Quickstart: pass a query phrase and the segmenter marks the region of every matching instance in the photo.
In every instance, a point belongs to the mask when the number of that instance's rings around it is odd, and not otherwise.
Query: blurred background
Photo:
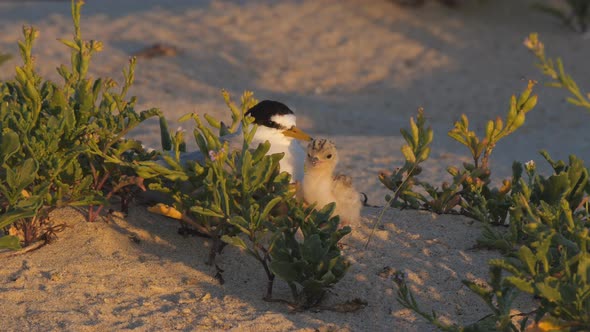
[[[175,128],[178,117],[190,112],[207,113],[228,120],[230,115],[219,92],[226,88],[237,102],[243,90],[252,90],[258,99],[272,99],[284,102],[296,112],[299,126],[314,135],[331,137],[342,151],[341,169],[355,176],[360,190],[369,193],[370,200],[380,203],[385,192],[375,176],[379,170],[402,166],[403,158],[399,150],[403,142],[398,128],[407,127],[409,119],[422,106],[435,133],[432,156],[426,175],[438,183],[446,176],[445,167],[467,159],[467,150],[446,135],[462,112],[468,116],[473,130],[481,134],[487,120],[506,116],[510,96],[525,89],[527,79],[538,79],[539,103],[520,130],[499,143],[492,157],[492,170],[498,176],[509,176],[512,161],[542,160],[537,150],[547,149],[554,158],[565,158],[572,152],[588,161],[590,142],[588,126],[590,113],[565,102],[566,92],[543,86],[546,81],[534,66],[535,59],[521,43],[530,32],[538,32],[550,56],[562,56],[567,69],[585,92],[590,90],[590,40],[587,35],[574,31],[557,18],[530,8],[533,3],[565,5],[565,1],[491,0],[436,1],[350,0],[333,1],[291,0],[214,0],[160,0],[88,0],[82,10],[82,37],[104,42],[104,50],[94,57],[91,75],[112,77],[119,82],[130,55],[139,55],[135,83],[130,93],[138,97],[138,110],[158,106]],[[71,38],[73,31],[69,1],[1,1],[0,6],[0,52],[12,54],[12,58],[0,68],[0,79],[10,79],[14,74],[14,66],[19,64],[17,41],[22,38],[22,25],[33,25],[41,30],[34,52],[41,76],[59,80],[55,67],[69,62],[69,51],[57,38]],[[147,123],[131,134],[150,146],[159,147],[158,123]],[[183,124],[189,131],[192,125]]]

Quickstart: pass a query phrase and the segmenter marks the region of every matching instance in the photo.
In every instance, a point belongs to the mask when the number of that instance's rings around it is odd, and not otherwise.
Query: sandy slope
[[[208,254],[207,240],[179,237],[176,222],[147,214],[142,207],[136,207],[126,220],[117,218],[110,223],[84,223],[80,214],[72,210],[61,211],[53,218],[67,221],[71,226],[56,243],[27,254],[4,258],[0,279],[3,330],[110,330],[133,329],[157,331],[219,329],[281,331],[296,329],[311,330],[322,328],[357,331],[424,331],[432,328],[396,303],[394,285],[389,275],[381,273],[385,266],[405,271],[419,299],[449,318],[471,321],[481,317],[485,311],[478,301],[459,281],[464,278],[475,279],[486,274],[485,260],[498,256],[491,252],[472,249],[479,231],[468,218],[437,216],[422,212],[388,212],[382,227],[378,229],[368,249],[363,249],[371,224],[379,209],[366,209],[363,223],[353,226],[353,235],[345,240],[344,251],[353,264],[346,278],[335,287],[326,300],[326,304],[339,303],[356,298],[367,300],[368,306],[359,312],[346,314],[327,311],[290,314],[287,305],[262,301],[267,278],[254,260],[232,248],[227,248],[217,261],[226,284],[221,285],[214,277],[216,269],[204,264]],[[278,282],[275,288],[274,297],[289,299],[289,291],[284,283]]]
[[[341,149],[341,170],[354,176],[357,187],[368,194],[371,203],[381,205],[387,190],[378,183],[377,171],[402,165],[399,149],[403,141],[398,133],[419,106],[423,106],[435,133],[434,151],[425,176],[436,183],[446,179],[445,166],[464,160],[465,150],[445,135],[461,113],[466,113],[477,130],[482,130],[486,120],[506,113],[509,96],[525,87],[524,77],[543,80],[532,66],[532,56],[520,44],[531,31],[539,31],[551,54],[561,55],[583,88],[590,74],[588,40],[568,30],[553,19],[526,9],[528,1],[497,0],[477,4],[474,0],[456,11],[430,4],[418,10],[402,9],[385,0],[303,1],[130,1],[90,1],[83,9],[83,35],[105,42],[105,49],[94,61],[93,75],[119,77],[130,53],[159,41],[179,48],[178,56],[139,60],[136,84],[131,92],[139,97],[140,108],[159,106],[171,121],[188,112],[210,113],[222,117],[229,117],[218,90],[226,87],[236,97],[245,89],[253,90],[258,98],[282,100],[296,110],[300,126],[315,135],[331,137]],[[457,216],[434,216],[428,213],[389,211],[375,241],[367,251],[362,246],[379,210],[365,208],[363,222],[356,226],[345,250],[354,263],[349,274],[334,290],[329,302],[361,297],[370,305],[356,314],[341,314],[328,312],[290,314],[284,306],[261,301],[264,281],[260,269],[231,248],[219,259],[227,282],[221,287],[213,277],[214,271],[203,264],[207,241],[177,236],[174,222],[147,214],[142,207],[136,207],[129,218],[111,223],[84,224],[72,210],[60,211],[54,218],[72,225],[58,242],[30,254],[1,259],[0,299],[2,330],[158,330],[183,329],[289,330],[333,327],[337,329],[423,331],[431,328],[396,303],[392,282],[377,275],[385,265],[406,271],[419,300],[454,321],[471,322],[487,313],[485,307],[459,283],[463,278],[486,278],[486,260],[497,254],[470,250],[480,230],[468,220]],[[537,151],[543,147],[558,159],[573,152],[588,160],[588,114],[563,102],[562,93],[539,85],[540,102],[522,129],[497,147],[492,167],[496,175],[509,175],[511,160],[540,160]],[[0,3],[0,49],[16,55],[21,24],[32,23],[42,31],[36,49],[40,73],[57,79],[55,67],[70,60],[65,47],[55,39],[71,36],[68,2],[58,1]],[[155,148],[159,145],[156,122],[147,123],[132,134]],[[17,58],[1,67],[0,79],[9,78]],[[276,295],[289,296],[284,285],[277,285]],[[141,241],[138,245],[128,238],[134,233]]]

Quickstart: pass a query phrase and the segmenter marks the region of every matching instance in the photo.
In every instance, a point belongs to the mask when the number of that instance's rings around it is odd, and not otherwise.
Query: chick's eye
[[[332,158],[332,154],[328,154],[326,157],[328,158],[326,159],[331,159]]]

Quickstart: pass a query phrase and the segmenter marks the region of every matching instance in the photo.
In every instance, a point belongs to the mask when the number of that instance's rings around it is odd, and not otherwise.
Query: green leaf
[[[416,157],[414,154],[414,153],[409,145],[403,145],[401,149],[401,151],[408,162],[413,163],[417,162],[416,161]]]
[[[204,114],[204,117],[207,122],[213,127],[218,129],[221,128],[221,122],[213,117],[207,114]]]
[[[18,237],[14,236],[6,235],[7,236],[0,237],[0,249],[6,249],[17,250],[21,249],[20,241]]]
[[[524,262],[526,267],[527,267],[528,271],[532,276],[536,275],[536,271],[535,267],[536,265],[536,261],[535,256],[531,250],[531,249],[526,246],[521,246],[518,251],[518,255],[522,262]]]
[[[197,213],[204,216],[209,216],[214,217],[223,218],[226,217],[222,214],[214,211],[210,209],[205,208],[200,206],[195,206],[190,208],[190,211]]]
[[[20,142],[18,134],[13,131],[9,129],[4,133],[0,133],[0,154],[2,157],[2,162],[6,161],[18,150],[20,146]]]
[[[74,41],[60,38],[57,40],[59,41],[65,45],[75,50],[79,51],[80,49],[79,45]]]
[[[488,300],[486,299],[490,299],[492,295],[491,291],[484,287],[477,285],[475,282],[467,280],[462,280],[462,283],[466,286],[473,292],[478,295],[482,298]]]
[[[249,223],[244,217],[240,216],[233,216],[227,221],[231,224],[239,228],[242,233],[246,234],[250,234],[251,232],[249,228]]]
[[[252,161],[253,163],[257,163],[267,154],[270,149],[270,143],[269,141],[265,141],[264,143],[259,144],[255,151],[252,154]]]
[[[413,117],[411,117],[410,120],[411,135],[412,135],[413,146],[418,146],[420,134],[419,136],[419,129],[415,122]]]
[[[276,197],[273,199],[268,203],[267,204],[261,214],[260,217],[261,220],[266,220],[272,209],[284,199],[281,197]]]
[[[270,268],[272,272],[280,278],[287,282],[294,282],[299,280],[299,270],[296,264],[289,262],[273,260],[270,264]]]
[[[162,150],[165,151],[170,151],[172,148],[172,143],[168,125],[168,123],[164,116],[160,116],[159,120],[161,139]]]
[[[401,127],[400,131],[405,140],[408,144],[409,145],[413,148],[415,148],[414,142],[410,133],[406,130],[402,128]]]
[[[38,167],[38,163],[34,159],[30,158],[24,161],[21,165],[17,166],[14,170],[10,169],[7,169],[6,181],[11,189],[15,192],[19,193],[26,187],[32,183],[35,179],[37,175]]]
[[[315,264],[319,263],[325,254],[327,250],[322,246],[322,242],[320,238],[319,234],[312,234],[304,239],[304,242],[302,248],[302,258],[311,264]]]
[[[544,282],[539,282],[535,283],[534,287],[537,289],[539,295],[551,302],[556,303],[557,303],[562,300],[561,294],[560,293],[558,289],[550,285],[548,279],[550,278],[546,278]]]
[[[187,113],[179,118],[178,122],[183,123],[181,122],[185,122],[191,119],[194,119],[196,115],[193,113]]]
[[[581,282],[586,285],[589,285],[588,281],[589,281],[588,277],[590,274],[590,254],[586,253],[580,253],[578,264],[578,267],[577,274],[580,278]]]
[[[221,238],[222,241],[229,244],[244,250],[248,250],[248,247],[244,241],[244,240],[237,236],[233,236],[223,235]]]
[[[548,178],[543,184],[543,189],[541,197],[542,200],[551,205],[559,203],[561,199],[567,192],[570,184],[567,173],[562,173],[558,175],[553,175]]]
[[[455,129],[452,130],[448,132],[448,136],[454,139],[458,142],[464,145],[469,147],[469,144],[465,138]]]
[[[36,209],[15,209],[4,213],[0,214],[0,229],[5,227],[19,220],[28,218],[32,218],[36,213]]]
[[[513,285],[520,290],[526,293],[530,294],[534,294],[534,288],[532,282],[515,276],[508,276],[504,279],[508,282]]]
[[[502,259],[492,259],[487,263],[491,266],[495,266],[503,269],[517,276],[523,275],[519,267],[515,266],[515,264],[511,262],[506,258]]]
[[[431,149],[430,151],[430,147],[425,147],[420,153],[417,159],[417,162],[423,162],[427,160],[429,156]]]

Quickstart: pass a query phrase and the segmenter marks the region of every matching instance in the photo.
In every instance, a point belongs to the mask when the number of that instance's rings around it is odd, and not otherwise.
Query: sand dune
[[[432,155],[426,166],[425,178],[438,184],[447,178],[445,167],[466,159],[467,151],[445,135],[460,114],[466,113],[479,132],[488,120],[507,113],[510,94],[521,92],[530,77],[544,83],[522,41],[531,32],[539,32],[551,55],[562,55],[569,71],[587,91],[589,42],[581,35],[572,32],[552,18],[527,9],[530,1],[469,1],[457,10],[430,3],[419,9],[400,8],[385,0],[303,1],[215,1],[91,0],[83,8],[82,33],[85,38],[104,41],[104,51],[94,58],[92,75],[121,78],[121,70],[132,53],[159,42],[179,49],[176,56],[139,59],[132,93],[139,98],[139,108],[160,107],[174,127],[181,114],[195,112],[230,118],[219,92],[224,87],[237,98],[243,90],[252,90],[259,99],[278,99],[296,110],[299,126],[313,134],[333,139],[341,151],[340,169],[353,176],[357,188],[367,194],[371,204],[383,205],[387,189],[377,181],[378,171],[402,166],[400,127],[405,127],[418,106],[423,106],[436,135]],[[165,218],[148,214],[143,206],[135,206],[127,219],[117,218],[111,223],[84,223],[81,215],[71,209],[57,211],[54,218],[71,226],[55,243],[28,254],[1,255],[0,296],[2,331],[68,330],[81,331],[134,329],[141,331],[182,330],[267,330],[429,331],[434,329],[396,302],[393,282],[379,273],[385,266],[404,271],[419,302],[437,311],[449,322],[470,323],[489,313],[484,305],[459,282],[463,279],[486,280],[487,261],[498,253],[472,249],[480,224],[459,216],[441,216],[415,211],[388,210],[373,242],[366,251],[363,246],[380,209],[364,208],[362,222],[354,226],[343,251],[354,262],[347,276],[330,292],[327,301],[333,303],[359,297],[369,302],[366,308],[355,313],[311,312],[293,314],[282,304],[262,302],[265,280],[260,268],[231,247],[219,259],[226,283],[220,286],[211,267],[204,265],[208,242],[199,238],[182,238],[176,234],[177,224]],[[492,159],[492,172],[499,178],[509,175],[512,161],[541,160],[537,150],[546,149],[556,158],[565,158],[572,152],[587,160],[589,155],[588,113],[564,102],[563,93],[539,84],[535,89],[541,98],[522,129],[498,144]],[[0,68],[0,80],[12,77],[23,24],[33,24],[42,31],[35,50],[39,72],[46,77],[58,79],[55,67],[70,60],[67,49],[56,40],[73,34],[68,1],[15,2],[0,2],[0,50],[16,56]],[[150,121],[131,134],[150,146],[159,146],[158,123]],[[275,296],[289,298],[287,285],[278,282]]]

